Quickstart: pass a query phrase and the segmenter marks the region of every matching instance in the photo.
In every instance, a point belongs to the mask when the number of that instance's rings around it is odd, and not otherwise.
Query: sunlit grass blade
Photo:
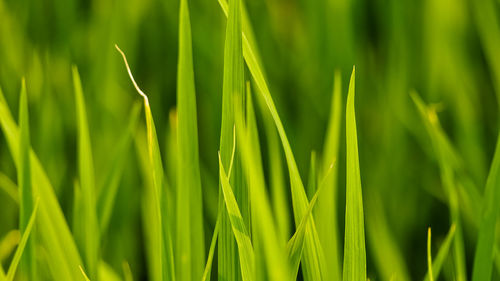
[[[314,195],[316,191],[317,186],[316,157],[316,152],[312,150],[310,158],[310,163],[308,179],[306,192],[309,199],[311,199]]]
[[[339,233],[338,226],[338,215],[337,211],[338,199],[338,167],[335,165],[329,177],[325,178],[325,184],[332,187],[323,191],[323,195],[319,198],[315,212],[318,234],[324,251],[326,263],[329,271],[329,275],[332,280],[340,280],[342,275],[340,267]],[[342,110],[342,96],[341,73],[337,70],[334,74],[333,89],[328,126],[323,151],[321,165],[318,172],[320,176],[325,174],[331,164],[331,159],[338,159]]]
[[[2,281],[6,280],[6,274],[1,264],[0,265],[0,281]]]
[[[241,104],[235,104],[235,115],[237,139],[242,161],[243,167],[246,172],[246,177],[249,188],[252,216],[252,235],[254,251],[258,260],[256,266],[258,270],[257,280],[264,278],[267,270],[267,278],[274,280],[288,280],[291,275],[288,264],[283,262],[286,258],[286,252],[285,245],[280,239],[279,232],[274,220],[270,203],[265,186],[265,182],[259,140],[257,125],[249,84],[247,84],[246,117]]]
[[[432,269],[432,264],[431,245],[431,229],[429,226],[428,230],[427,247],[427,257],[428,273],[429,279],[430,281],[434,281],[434,277]]]
[[[116,48],[122,56],[130,78],[137,92],[143,97],[144,101],[145,113],[147,132],[147,137],[149,162],[152,172],[152,178],[154,206],[155,218],[158,230],[155,234],[156,245],[159,247],[155,250],[159,252],[157,258],[159,259],[158,264],[162,266],[157,268],[159,276],[162,276],[162,280],[175,280],[175,275],[172,242],[172,235],[171,230],[164,225],[165,219],[169,220],[169,217],[161,218],[167,215],[166,208],[163,201],[166,196],[166,192],[164,189],[164,174],[158,140],[151,110],[147,96],[144,93],[137,85],[134,79],[124,53],[115,45]]]
[[[232,191],[229,181],[222,163],[222,160],[219,153],[219,169],[224,199],[226,207],[229,217],[233,233],[237,243],[241,269],[242,279],[245,281],[250,281],[255,279],[255,259],[253,249],[250,238],[250,235],[246,227],[235,197]]]
[[[454,251],[455,273],[458,281],[467,281],[464,243],[459,205],[457,187],[457,183],[455,176],[456,158],[449,156],[453,155],[449,141],[442,130],[435,108],[426,106],[419,96],[414,91],[410,95],[419,111],[432,142],[439,164],[441,179],[444,189],[448,198],[448,204],[450,211],[451,222],[455,225],[456,229],[455,237],[453,241],[454,245]]]
[[[79,267],[82,274],[86,281],[90,281],[89,277],[87,275],[82,267],[81,266]]]
[[[347,163],[346,168],[347,172],[346,181],[346,203],[345,226],[344,258],[343,269],[343,281],[357,281],[366,280],[366,256],[365,243],[364,220],[362,192],[359,163],[357,134],[355,112],[355,68],[353,68],[349,87],[346,110],[346,142],[347,148],[346,153]]]
[[[5,234],[0,241],[0,264],[2,264],[6,259],[6,258],[10,256],[12,252],[18,244],[21,236],[19,230],[15,229],[17,230],[12,230]]]
[[[126,161],[127,153],[131,145],[133,135],[135,131],[141,109],[140,103],[135,103],[131,111],[127,128],[119,140],[115,152],[112,157],[112,161],[111,166],[102,185],[99,189],[97,205],[97,215],[99,222],[100,230],[103,235],[106,232],[112,212],[121,177]]]
[[[37,200],[34,205],[32,213],[27,224],[13,258],[7,272],[6,279],[7,281],[11,281],[14,279],[17,267],[23,254],[25,248],[30,236],[35,220],[36,220],[39,200]]]
[[[0,188],[14,200],[14,202],[19,203],[19,199],[18,188],[14,182],[6,175],[5,174],[0,172]]]
[[[496,223],[498,219],[500,208],[500,138],[499,136],[497,143],[494,157],[491,165],[484,192],[481,217],[479,229],[479,233],[477,241],[473,268],[472,281],[489,281],[491,277],[493,265],[493,260],[495,256],[495,244]]]
[[[40,209],[37,222],[38,227],[36,232],[40,234],[40,241],[50,256],[50,272],[55,280],[83,280],[78,266],[82,263],[74,241],[54,192],[53,188],[35,153],[31,149],[31,171],[34,196],[40,198]],[[19,164],[19,144],[20,134],[19,129],[14,121],[0,89],[0,124],[6,138],[9,150],[17,167]]]
[[[203,275],[201,280],[204,281],[210,281],[212,266],[214,256],[215,252],[215,247],[217,242],[218,234],[219,236],[220,220],[220,214],[217,218],[216,223],[212,237],[208,255]]]
[[[122,281],[122,279],[117,272],[115,272],[113,268],[108,264],[105,262],[101,260],[98,267],[98,275],[100,280],[113,281]]]
[[[450,247],[454,238],[455,232],[455,225],[452,225],[445,239],[440,247],[440,248],[436,257],[433,261],[432,264],[432,271],[434,278],[434,280],[438,280],[439,275],[443,264],[448,255]],[[426,274],[424,281],[431,281],[429,277],[429,274]]]
[[[128,262],[124,261],[122,264],[123,269],[124,279],[126,281],[132,281],[134,280],[132,272],[130,266]]]
[[[100,243],[100,231],[97,219],[96,202],[96,191],[94,175],[94,170],[91,143],[88,126],[86,109],[80,77],[75,65],[72,69],[76,104],[78,125],[78,162],[80,186],[82,194],[82,213],[80,218],[83,222],[82,225],[84,226],[81,233],[75,233],[75,235],[85,258],[85,266],[92,280],[97,280],[97,267],[99,259]]]
[[[176,253],[177,266],[176,271],[178,280],[200,280],[203,273],[205,251],[204,238],[201,178],[200,177],[196,99],[192,52],[191,31],[188,0],[180,0],[179,29],[179,46],[177,82],[177,147],[178,151],[177,162],[177,198]]]
[[[28,103],[25,82],[23,78],[22,84],[19,109],[20,142],[19,147],[19,154],[18,179],[20,203],[20,229],[21,233],[25,232],[31,215],[33,210],[33,194],[31,178],[30,149],[29,117],[28,108]],[[28,241],[21,263],[21,269],[29,280],[35,280],[36,274],[36,255],[34,245],[34,240],[33,238]]]
[[[220,155],[222,163],[225,167],[229,166],[230,159],[233,140],[234,116],[234,106],[235,102],[243,104],[244,90],[244,69],[242,51],[241,22],[241,0],[230,0],[229,4],[224,51],[223,85],[222,100],[222,113],[220,143]],[[221,215],[221,221],[219,233],[218,260],[218,272],[219,278],[236,281],[241,279],[241,275],[239,271],[238,251],[233,237],[233,233],[227,211],[228,210],[224,210]],[[233,174],[229,174],[231,186],[246,225],[249,227],[249,214],[248,191],[245,184],[238,153],[235,156]],[[224,208],[222,185],[219,190],[219,204],[220,208]]]

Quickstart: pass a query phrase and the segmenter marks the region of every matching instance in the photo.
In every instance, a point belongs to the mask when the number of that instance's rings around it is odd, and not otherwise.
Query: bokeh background
[[[322,150],[327,125],[335,69],[341,70],[344,105],[351,68],[356,64],[356,106],[361,174],[365,203],[365,219],[370,222],[381,210],[385,220],[367,228],[368,277],[382,281],[383,273],[372,232],[385,231],[397,248],[413,279],[422,278],[426,271],[426,230],[432,225],[434,241],[440,241],[449,229],[449,215],[436,157],[429,136],[409,94],[414,89],[427,103],[435,104],[442,126],[460,156],[460,176],[466,177],[481,193],[484,187],[498,132],[498,99],[500,92],[500,1],[492,0],[246,0],[245,4],[252,24],[268,82],[297,160],[302,177],[307,178],[311,152]],[[32,144],[54,187],[67,219],[71,225],[74,182],[77,176],[75,103],[71,75],[71,64],[77,65],[81,75],[88,114],[97,184],[101,183],[110,164],[110,153],[125,130],[132,104],[140,99],[131,86],[120,57],[114,49],[115,42],[126,52],[137,82],[149,97],[164,155],[175,155],[171,143],[175,134],[176,77],[178,38],[178,1],[164,0],[0,0],[0,86],[15,117],[22,77],[26,78],[29,101]],[[217,151],[219,146],[222,92],[223,53],[226,18],[216,0],[190,0],[201,163],[207,242],[211,235],[216,216],[218,179]],[[127,260],[138,280],[145,279],[146,271],[140,213],[140,197],[143,184],[135,148],[131,148],[126,158],[127,163],[120,186],[108,233],[104,237],[104,259],[120,272],[123,260]],[[18,226],[18,206],[4,193],[0,191],[0,237]],[[343,230],[345,172],[345,129],[342,125],[339,161],[339,224]],[[0,172],[12,179],[16,180],[16,171],[4,137],[0,138]],[[477,232],[465,220],[464,225],[467,262],[470,274]],[[175,186],[175,161],[165,160],[168,181]]]

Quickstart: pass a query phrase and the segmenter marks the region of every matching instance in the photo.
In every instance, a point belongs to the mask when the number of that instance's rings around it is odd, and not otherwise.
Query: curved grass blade
[[[439,250],[437,255],[432,264],[432,272],[435,280],[438,280],[439,275],[443,264],[445,260],[448,255],[451,244],[454,238],[455,232],[455,225],[452,225],[446,237]],[[424,281],[433,281],[429,279],[429,274],[426,274]]]
[[[176,255],[178,280],[198,280],[202,279],[205,251],[204,239],[202,193],[199,162],[196,102],[192,52],[191,31],[188,0],[180,0],[179,29],[179,49],[177,83],[177,146],[178,151],[177,164],[177,196]]]
[[[89,277],[87,275],[82,267],[83,266],[79,266],[81,272],[86,281],[90,281]]]
[[[51,256],[50,265],[51,273],[55,280],[83,280],[83,279],[77,267],[82,263],[75,243],[69,229],[56,196],[48,178],[33,150],[30,151],[34,196],[40,197],[40,208],[37,231],[40,235],[40,242]],[[0,123],[8,144],[11,155],[17,167],[19,166],[19,145],[20,133],[18,128],[13,119],[2,92],[0,89]]]
[[[19,112],[20,135],[18,180],[20,203],[20,229],[21,233],[25,232],[28,223],[33,210],[33,192],[31,178],[30,148],[29,118],[27,97],[25,80],[23,79],[20,99]],[[35,280],[36,275],[36,256],[33,238],[28,241],[21,263],[21,270],[26,273],[26,277],[30,280]]]
[[[250,281],[255,279],[255,259],[253,249],[250,238],[250,235],[247,229],[235,198],[227,176],[223,166],[221,157],[219,152],[219,171],[221,180],[221,184],[225,203],[228,213],[231,225],[238,247],[242,277],[244,281]]]
[[[144,98],[145,113],[147,132],[149,162],[152,170],[152,180],[154,192],[154,203],[155,218],[159,232],[155,234],[158,247],[156,250],[159,252],[158,257],[159,261],[157,261],[161,266],[157,269],[161,272],[157,273],[162,276],[162,280],[175,280],[175,275],[172,242],[172,236],[170,228],[166,228],[164,224],[164,219],[170,219],[162,201],[165,196],[164,185],[164,174],[160,151],[155,127],[148,99],[142,90],[138,86],[134,79],[124,53],[123,53],[116,44],[115,47],[122,56],[130,78],[136,90]],[[162,216],[168,216],[164,218]]]
[[[97,267],[99,259],[100,241],[100,231],[97,219],[96,202],[96,192],[92,152],[87,119],[85,102],[84,100],[80,77],[76,66],[73,66],[72,70],[77,112],[78,128],[78,161],[80,185],[82,197],[82,211],[80,219],[83,221],[82,225],[84,226],[81,233],[75,233],[85,258],[85,266],[92,280],[97,280]]]
[[[346,111],[346,124],[347,164],[346,168],[347,172],[346,181],[346,203],[345,226],[344,258],[343,269],[343,281],[357,281],[366,280],[366,255],[365,244],[364,221],[362,192],[360,174],[356,123],[355,114],[355,68],[353,68],[349,86]]]
[[[22,235],[20,242],[17,248],[6,275],[6,280],[11,281],[14,279],[16,270],[24,251],[26,245],[30,236],[37,214],[39,202],[38,198],[33,208],[33,210],[25,230]]]
[[[493,266],[493,260],[495,256],[495,241],[496,223],[498,219],[500,208],[500,138],[499,136],[497,143],[495,152],[487,180],[483,198],[484,198],[478,236],[473,268],[472,281],[489,281],[491,278]]]
[[[140,103],[135,103],[131,111],[127,129],[121,137],[117,145],[116,151],[112,157],[113,161],[110,169],[107,173],[103,185],[99,188],[99,192],[97,206],[97,216],[99,220],[99,224],[101,233],[105,233],[107,229],[112,212],[121,177],[126,161],[127,152],[131,145],[132,140],[132,136],[136,128],[141,108],[140,107]]]

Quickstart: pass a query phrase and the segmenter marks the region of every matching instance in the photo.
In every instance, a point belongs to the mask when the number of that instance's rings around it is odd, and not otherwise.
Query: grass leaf
[[[364,221],[362,192],[358,153],[358,147],[356,123],[355,112],[355,67],[353,70],[349,86],[346,111],[346,128],[347,160],[346,201],[345,228],[344,258],[343,271],[343,281],[362,281],[366,280],[366,255],[365,244]]]
[[[181,0],[179,22],[179,48],[177,86],[177,147],[178,151],[177,162],[177,197],[176,254],[177,266],[176,270],[179,280],[198,280],[202,277],[205,253],[203,220],[202,195],[198,149],[198,134],[194,74],[193,67],[191,29],[188,4],[188,0]]]
[[[452,225],[446,237],[439,250],[437,255],[432,264],[432,272],[435,280],[438,280],[439,275],[443,264],[445,260],[448,255],[450,247],[454,238],[455,232],[455,225]],[[424,279],[424,281],[431,281],[429,275],[430,274],[427,274]]]

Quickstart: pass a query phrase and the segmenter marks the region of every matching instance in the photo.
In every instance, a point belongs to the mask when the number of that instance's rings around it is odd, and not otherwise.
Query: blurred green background
[[[494,0],[247,0],[245,4],[253,27],[269,85],[296,157],[302,177],[306,179],[312,150],[321,152],[327,125],[335,69],[342,71],[343,103],[347,97],[347,86],[352,67],[356,65],[356,108],[362,185],[365,199],[365,221],[370,221],[374,215],[370,206],[381,206],[386,221],[368,228],[367,243],[368,276],[375,280],[382,280],[381,267],[377,262],[375,241],[370,241],[370,234],[387,225],[388,234],[401,253],[413,279],[421,278],[426,272],[426,233],[428,225],[433,227],[433,239],[440,241],[449,229],[449,216],[435,153],[423,123],[409,95],[415,89],[427,103],[435,104],[443,127],[460,156],[460,168],[457,176],[464,177],[482,193],[493,154],[498,131],[498,99],[500,92],[500,2]],[[139,97],[132,88],[120,57],[114,49],[115,42],[126,52],[136,79],[143,90],[148,94],[164,155],[176,155],[168,143],[174,141],[178,34],[178,1],[156,0],[86,1],[64,0],[0,0],[0,85],[15,117],[22,77],[26,78],[29,101],[32,145],[49,175],[67,219],[71,225],[74,182],[77,176],[75,106],[70,65],[77,65],[81,75],[87,107],[98,185],[102,182],[110,162],[109,156],[126,127],[130,110]],[[189,2],[191,14],[193,49],[207,242],[211,236],[217,210],[217,152],[219,144],[222,92],[223,51],[226,19],[216,0],[194,0]],[[104,259],[120,272],[123,259],[129,262],[137,279],[145,278],[146,272],[140,216],[141,176],[136,151],[130,149],[108,233],[104,236]],[[0,237],[18,226],[18,207],[5,193],[0,192]],[[345,129],[342,128],[339,165],[339,225],[343,226],[345,172]],[[0,139],[0,171],[15,181],[16,171],[3,135]],[[465,218],[464,227],[467,262],[470,274],[477,233]],[[175,161],[166,160],[167,179],[175,185]]]

